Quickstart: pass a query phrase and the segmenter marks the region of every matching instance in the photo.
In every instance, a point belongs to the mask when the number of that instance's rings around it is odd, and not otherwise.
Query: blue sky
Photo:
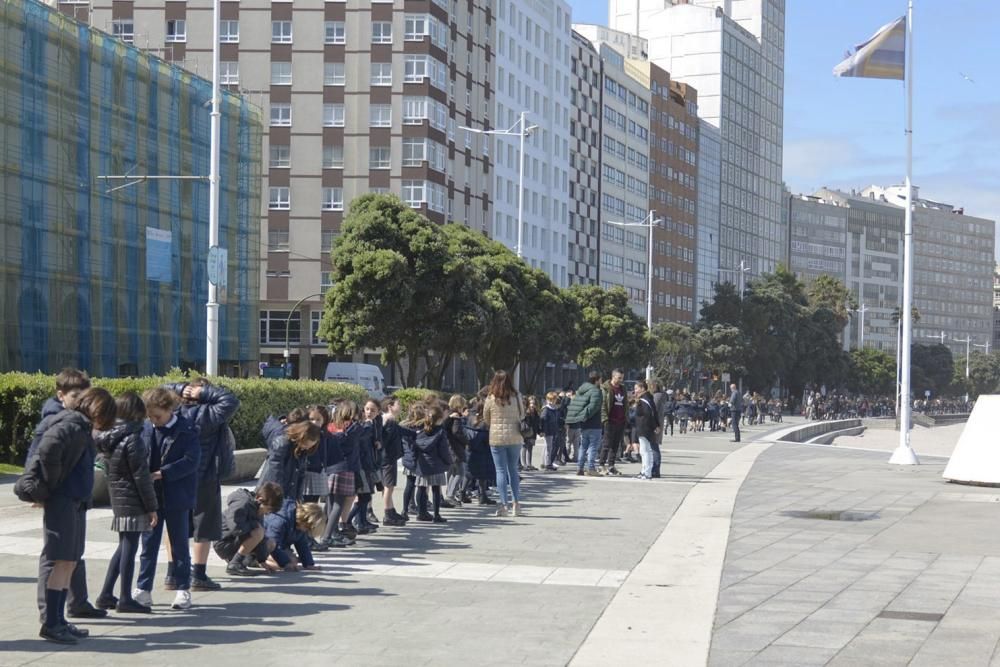
[[[810,192],[821,186],[846,188],[902,182],[905,166],[903,82],[832,77],[831,70],[850,48],[871,36],[880,26],[906,13],[905,0],[786,0],[786,22],[784,149],[784,178],[793,192]],[[921,187],[921,196],[965,207],[966,213],[1000,221],[1000,47],[994,32],[1000,21],[1000,3],[995,0],[916,0],[914,24],[914,183]],[[607,23],[607,4],[601,0],[570,0],[576,22]]]

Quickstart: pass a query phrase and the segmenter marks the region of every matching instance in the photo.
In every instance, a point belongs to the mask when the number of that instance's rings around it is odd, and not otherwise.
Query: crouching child
[[[264,482],[257,488],[256,493],[247,489],[238,489],[228,495],[222,521],[222,538],[213,544],[213,548],[218,556],[228,563],[226,573],[233,576],[252,576],[256,573],[250,567],[260,564],[266,567],[267,559],[275,547],[274,542],[265,539],[264,517],[281,509],[283,501],[283,495],[279,484],[272,482]]]
[[[263,516],[264,539],[275,544],[270,554],[272,566],[286,571],[309,570],[320,569],[312,557],[311,538],[316,535],[321,535],[325,528],[326,519],[323,509],[316,503],[298,503],[290,499],[285,499],[280,510]],[[294,547],[295,554],[291,553]]]

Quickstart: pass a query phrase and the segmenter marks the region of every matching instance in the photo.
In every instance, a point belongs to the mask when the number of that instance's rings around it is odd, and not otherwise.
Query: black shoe
[[[191,583],[190,590],[195,591],[213,591],[222,589],[221,585],[207,576],[203,578],[199,577],[191,577]]]
[[[363,524],[359,526],[354,526],[357,535],[365,535],[376,532],[366,525]]]
[[[116,610],[119,613],[135,613],[148,614],[152,612],[152,609],[133,600],[129,600],[121,602],[117,605]]]
[[[90,636],[90,632],[88,629],[82,628],[70,623],[66,623],[65,626],[70,634],[77,639],[86,638]]]
[[[433,522],[434,518],[431,514],[427,513],[421,513],[417,515],[416,520],[422,522]]]
[[[226,573],[231,576],[255,576],[254,572],[250,570],[243,558],[237,557],[229,562],[226,568]]]
[[[67,616],[75,618],[87,618],[94,619],[105,618],[108,614],[106,610],[96,608],[88,602],[85,603],[77,607],[67,610]]]
[[[496,506],[497,502],[487,497],[483,497],[479,499],[479,504],[485,506]]]
[[[410,520],[409,512],[405,513],[400,515],[405,524]]]
[[[585,472],[584,469],[580,468],[577,472],[576,475],[579,476],[585,476]]]
[[[166,576],[164,579],[164,589],[169,591],[173,591],[177,590],[176,581],[175,577],[171,576]]]
[[[409,515],[403,515],[399,513],[393,508],[389,513],[394,519],[401,521],[405,524],[409,519]]]
[[[441,507],[449,509],[455,508],[456,506],[453,502],[447,499],[442,499],[441,502]]]
[[[368,508],[365,520],[369,523],[374,525],[378,525],[379,523],[375,514],[371,508]]]
[[[339,527],[339,532],[347,537],[352,540],[355,540],[358,534],[358,532],[353,525],[349,524],[341,524]]]
[[[63,625],[51,627],[42,624],[39,634],[40,637],[48,641],[61,644],[70,645],[77,644],[79,640],[69,630],[67,625]]]
[[[397,518],[387,513],[383,518],[382,525],[387,526],[398,527],[406,525],[404,520]]]
[[[468,494],[464,494],[461,498],[462,502],[465,504],[470,504],[473,502],[473,498],[469,495]]]
[[[106,610],[115,609],[118,603],[118,598],[112,595],[108,596],[101,595],[96,600],[96,607],[99,609]]]
[[[325,540],[320,541],[316,541],[311,547],[312,552],[325,552],[329,550],[330,546],[329,542]]]
[[[435,515],[434,517],[433,515],[433,523],[441,524],[443,523],[447,523],[446,519],[439,515]]]
[[[410,514],[416,514],[420,513],[415,503],[411,502],[408,508],[407,509],[407,515]]]

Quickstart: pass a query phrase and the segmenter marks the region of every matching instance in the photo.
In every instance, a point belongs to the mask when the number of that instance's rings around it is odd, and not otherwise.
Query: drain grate
[[[782,511],[782,515],[793,518],[798,518],[818,520],[855,522],[877,519],[879,516],[877,512],[869,512],[848,510],[842,511],[820,510],[811,510],[807,511],[797,510]]]
[[[920,621],[938,623],[943,617],[944,613],[933,613],[904,611],[883,611],[876,617],[887,619]]]

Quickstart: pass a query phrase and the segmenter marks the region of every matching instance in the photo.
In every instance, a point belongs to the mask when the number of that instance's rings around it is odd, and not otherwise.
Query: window
[[[331,287],[333,283],[331,278],[332,272],[328,271],[321,271],[321,291],[324,291]]]
[[[272,21],[272,43],[292,43],[292,21]]]
[[[186,20],[167,20],[166,25],[166,29],[165,42],[186,42]]]
[[[292,62],[271,62],[271,77],[270,81],[271,85],[292,85]]]
[[[419,180],[402,180],[402,198],[411,208],[419,208],[425,201],[425,196],[426,186],[425,181]]]
[[[324,25],[325,27],[325,44],[344,44],[346,41],[346,32],[345,23],[342,21],[326,21]]]
[[[344,169],[344,153],[342,145],[327,145],[323,147],[323,169]]]
[[[287,252],[289,249],[289,231],[286,229],[282,230],[278,229],[268,229],[268,252]]]
[[[220,85],[239,85],[239,62],[220,62]]]
[[[377,44],[392,44],[392,22],[372,22],[372,43]]]
[[[345,127],[345,105],[342,103],[323,104],[323,125],[327,127]]]
[[[271,210],[290,210],[290,191],[288,187],[269,187],[269,204],[268,208]]]
[[[425,159],[425,149],[426,143],[424,138],[414,138],[404,137],[402,144],[403,151],[402,166],[407,167],[412,167],[421,166]]]
[[[220,43],[239,43],[239,20],[220,20]]]
[[[333,230],[321,230],[321,252],[326,253],[331,251],[336,234]]]
[[[428,15],[408,15],[405,16],[404,26],[405,28],[404,41],[422,41],[425,36],[429,34],[428,23]]]
[[[290,146],[286,145],[276,145],[272,144],[270,147],[270,155],[269,166],[272,168],[290,168]]]
[[[324,63],[324,86],[343,86],[346,84],[345,71],[345,63]]]
[[[391,167],[390,148],[388,147],[370,147],[370,160],[369,169],[388,169]]]
[[[403,124],[408,125],[420,125],[428,116],[427,111],[428,99],[421,97],[403,97]]]
[[[322,210],[327,211],[343,211],[343,188],[323,188],[322,197],[323,195]]]
[[[428,77],[428,57],[421,55],[407,55],[405,58],[405,66],[404,81],[410,83],[419,83]]]
[[[392,123],[392,110],[391,105],[374,104],[370,106],[370,127],[391,127]]]
[[[272,103],[270,107],[270,126],[291,126],[292,122],[291,107],[290,103]]]
[[[370,83],[374,86],[392,86],[392,67],[391,63],[371,63],[371,76]]]
[[[283,345],[287,342],[298,344],[300,339],[300,326],[301,312],[297,310],[292,312],[272,310],[261,310],[259,321],[260,344],[276,344]],[[287,337],[286,334],[286,322],[288,326]]]
[[[134,24],[132,19],[119,19],[112,21],[112,32],[113,36],[118,38],[125,42],[130,43],[134,43]]]

